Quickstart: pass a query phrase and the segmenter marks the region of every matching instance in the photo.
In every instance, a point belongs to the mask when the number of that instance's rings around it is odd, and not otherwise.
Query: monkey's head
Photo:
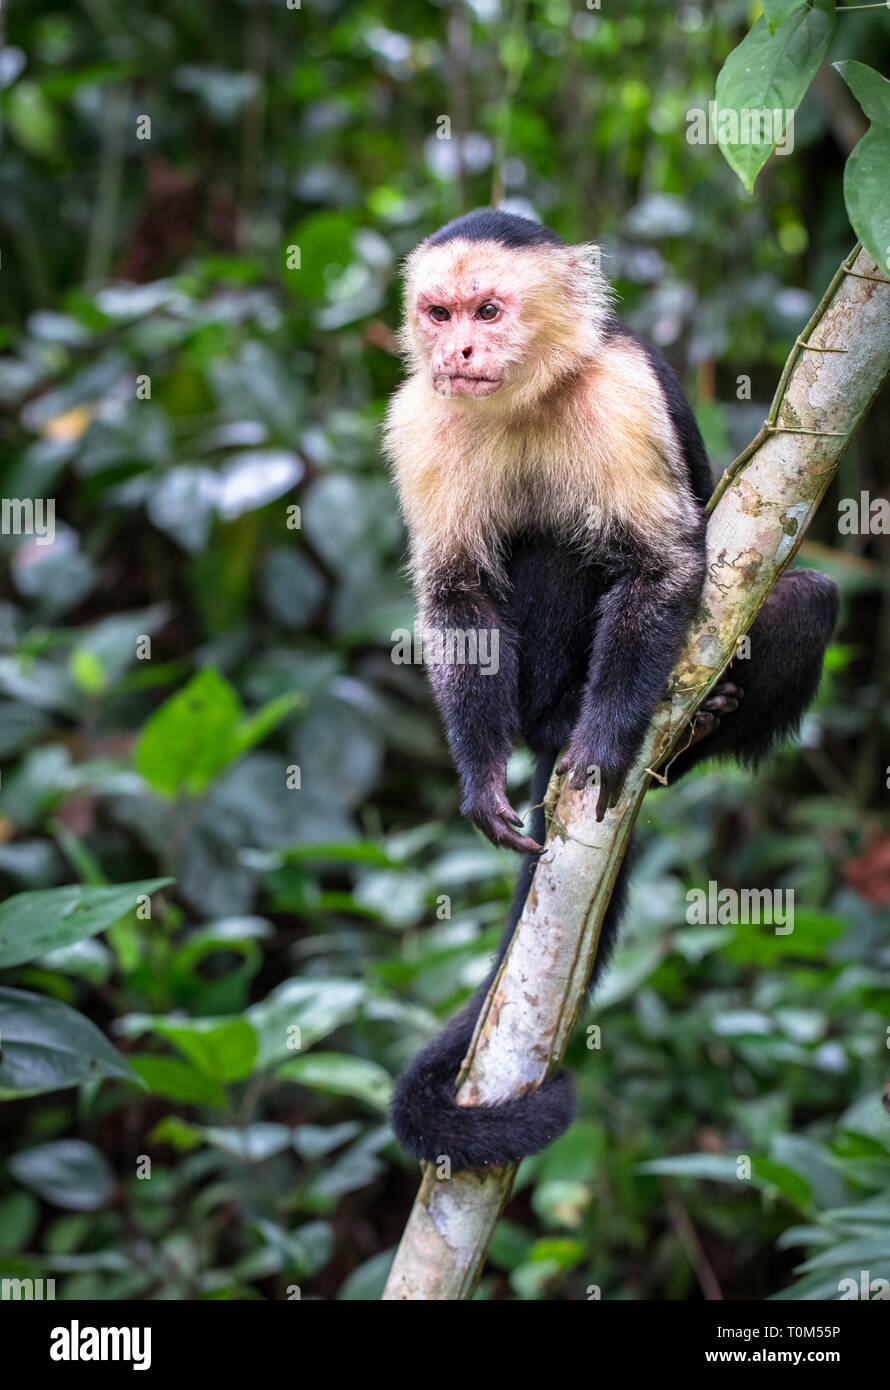
[[[402,344],[414,372],[427,375],[437,395],[465,401],[487,401],[494,396],[502,406],[529,405],[600,352],[610,299],[609,288],[599,268],[599,251],[594,245],[567,246],[548,229],[523,217],[482,209],[447,224],[415,249],[407,261]]]

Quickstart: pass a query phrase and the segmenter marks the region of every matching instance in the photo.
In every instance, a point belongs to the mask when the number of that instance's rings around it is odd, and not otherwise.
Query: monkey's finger
[[[608,804],[611,809],[617,806],[621,798],[626,780],[622,778],[616,782],[610,794]]]
[[[700,709],[695,716],[689,746],[694,745],[714,732],[719,725],[719,719],[715,714],[704,712]]]
[[[572,763],[572,758],[571,754],[567,752],[558,762],[555,770],[558,775],[563,775],[569,771]]]
[[[497,808],[497,814],[500,818],[516,827],[522,827],[523,820],[509,803],[505,803]]]
[[[509,848],[520,854],[538,854],[543,852],[544,846],[527,836],[520,834],[506,826],[496,828],[492,838],[496,844]]]
[[[739,705],[739,701],[731,696],[722,694],[714,694],[703,701],[700,709],[707,712],[729,713],[737,709]]]
[[[602,779],[597,798],[596,813],[596,818],[598,822],[603,820],[607,809],[614,808],[619,802],[624,786],[626,778],[622,776],[615,776]]]

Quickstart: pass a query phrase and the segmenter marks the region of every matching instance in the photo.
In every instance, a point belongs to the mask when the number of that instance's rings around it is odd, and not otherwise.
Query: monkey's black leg
[[[521,853],[540,850],[540,844],[516,830],[523,823],[506,796],[506,769],[518,723],[517,706],[518,663],[515,640],[490,598],[478,590],[452,589],[432,594],[424,612],[424,658],[428,665],[430,680],[444,723],[448,744],[461,780],[463,795],[461,809],[495,844],[507,846]]]
[[[712,758],[732,756],[747,765],[757,765],[778,741],[795,732],[818,688],[825,650],[834,630],[838,612],[838,590],[831,578],[813,570],[791,570],[779,579],[750,630],[750,658],[736,657],[728,667],[721,685],[731,684],[741,696],[730,694],[729,702],[737,707],[706,711],[706,723],[714,727],[671,762],[667,775],[670,783],[701,762]]]
[[[663,563],[647,551],[634,570],[622,576],[599,600],[587,679],[577,723],[559,771],[570,771],[571,785],[583,788],[592,768],[598,769],[600,789],[596,816],[601,819],[608,805],[615,805],[628,770],[639,750],[654,709],[660,699],[698,601],[704,574],[704,555],[692,545],[678,549]]]

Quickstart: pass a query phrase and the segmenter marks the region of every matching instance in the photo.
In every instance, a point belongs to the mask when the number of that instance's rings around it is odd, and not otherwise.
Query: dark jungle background
[[[392,664],[390,633],[412,621],[403,532],[378,446],[382,409],[401,372],[394,349],[400,257],[443,220],[493,198],[546,219],[564,238],[602,241],[623,316],[663,348],[691,394],[717,473],[761,424],[786,355],[853,239],[843,205],[842,161],[867,124],[836,72],[826,63],[797,115],[794,154],[770,161],[749,197],[715,148],[686,142],[687,110],[708,105],[721,64],[757,13],[753,5],[476,0],[474,4],[259,0],[87,0],[4,5],[0,265],[3,498],[54,498],[55,540],[3,535],[0,686],[0,1274],[54,1276],[58,1298],[254,1299],[378,1297],[419,1176],[394,1146],[385,1116],[391,1079],[479,979],[500,932],[516,865],[458,818],[456,784],[421,667]],[[800,556],[834,574],[843,591],[843,621],[801,742],[757,777],[721,768],[648,797],[625,940],[587,1021],[602,1025],[602,1048],[588,1051],[583,1027],[570,1048],[581,1118],[560,1143],[524,1165],[478,1295],[488,1299],[651,1299],[833,1298],[844,1275],[890,1278],[890,1124],[880,1098],[890,1070],[889,539],[838,533],[838,499],[887,492],[890,399],[883,397],[849,451]],[[795,889],[795,929],[687,925],[685,893],[708,885]],[[888,68],[890,20],[881,10],[841,17],[831,53]],[[26,901],[29,951],[2,932],[17,894],[49,893]],[[529,764],[517,753],[510,778],[521,803]]]

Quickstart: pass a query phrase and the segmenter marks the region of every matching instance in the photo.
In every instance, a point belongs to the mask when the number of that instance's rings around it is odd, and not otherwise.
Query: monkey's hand
[[[688,746],[693,746],[715,733],[720,726],[722,716],[734,712],[743,697],[743,689],[727,680],[715,686],[710,695],[703,701],[694,717],[693,724]]]
[[[617,805],[633,759],[604,753],[595,739],[591,739],[582,727],[575,730],[565,753],[556,766],[557,774],[568,774],[569,786],[578,791],[588,786],[597,788],[596,821],[602,821],[607,810]]]
[[[542,852],[544,847],[533,839],[518,832],[524,822],[509,802],[506,792],[504,778],[499,776],[487,780],[479,786],[466,788],[461,810],[496,846],[505,846],[521,854]]]

